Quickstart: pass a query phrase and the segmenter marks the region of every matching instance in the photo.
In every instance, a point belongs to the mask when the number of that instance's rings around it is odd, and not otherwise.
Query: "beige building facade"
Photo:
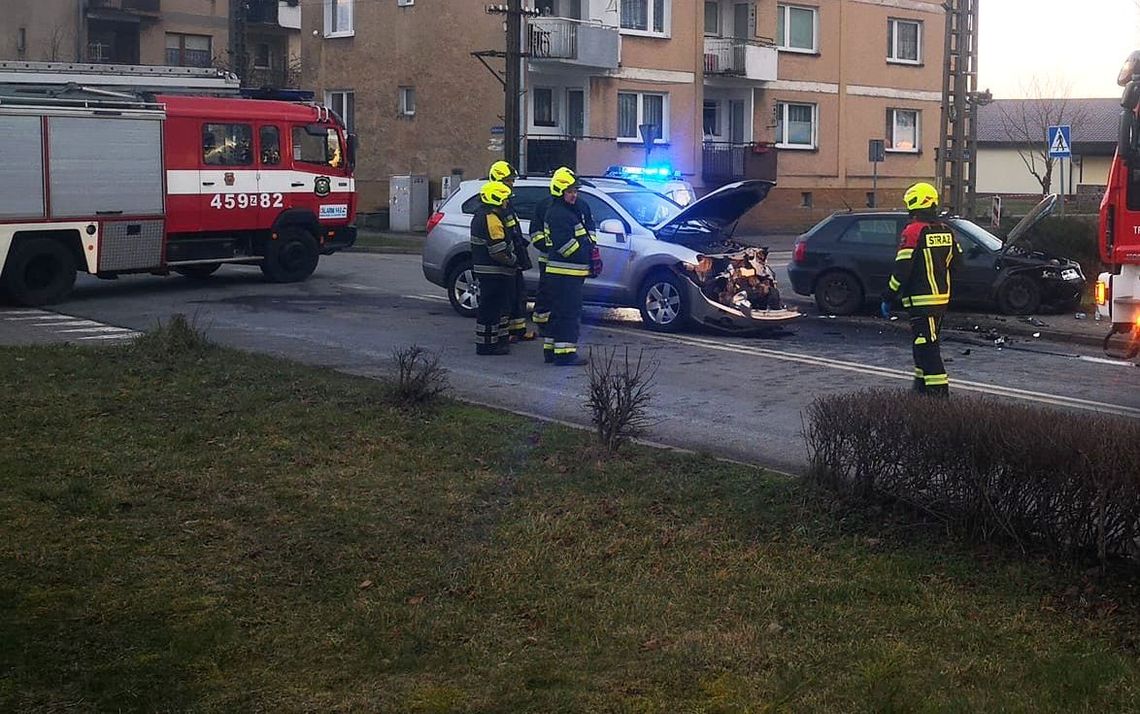
[[[12,60],[217,67],[232,69],[254,85],[291,86],[299,77],[300,33],[300,0],[246,0],[239,6],[227,0],[5,0],[4,21],[0,34],[0,59]]]
[[[666,165],[684,174],[701,193],[740,178],[776,178],[779,187],[747,221],[749,229],[801,229],[838,208],[867,206],[873,178],[867,155],[869,139],[887,140],[887,159],[879,165],[879,204],[897,203],[905,186],[920,178],[933,179],[940,121],[944,14],[939,0],[713,0],[527,0],[539,16],[527,19],[524,37],[523,89],[518,103],[524,134],[520,147],[526,172],[541,175],[564,163],[593,176],[615,165]],[[427,175],[433,199],[441,195],[443,176],[482,177],[491,162],[502,157],[503,85],[472,53],[504,49],[503,17],[486,14],[483,3],[410,0],[327,0],[302,4],[302,84],[349,114],[360,141],[358,180],[364,212],[386,208],[390,175]],[[641,126],[650,124],[657,137],[648,153]],[[485,55],[484,61],[501,73],[503,59]]]

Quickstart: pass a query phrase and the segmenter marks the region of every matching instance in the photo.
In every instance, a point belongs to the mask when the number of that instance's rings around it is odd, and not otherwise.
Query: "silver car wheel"
[[[646,312],[655,323],[661,325],[669,325],[678,317],[682,298],[673,285],[667,282],[661,282],[652,285],[646,293],[645,304]]]
[[[473,311],[478,308],[479,296],[479,284],[475,278],[472,270],[468,269],[460,273],[457,277],[454,284],[454,291],[457,301],[462,307]]]

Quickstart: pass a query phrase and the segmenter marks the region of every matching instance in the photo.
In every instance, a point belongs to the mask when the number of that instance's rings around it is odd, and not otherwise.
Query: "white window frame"
[[[783,136],[776,136],[776,146],[781,149],[810,151],[818,149],[819,121],[819,109],[818,104],[805,102],[779,101],[775,103],[776,113],[780,116],[778,125],[783,127]],[[792,106],[806,106],[812,108],[812,135],[810,144],[791,144],[786,141],[788,132],[788,109]]]
[[[708,141],[723,142],[725,137],[726,130],[725,111],[725,102],[720,99],[708,99],[706,98],[702,107],[702,132],[704,139]],[[705,108],[704,104],[710,104],[715,106],[715,115],[716,131],[711,134],[704,133],[704,114]]]
[[[410,85],[400,85],[397,91],[397,112],[398,116],[408,118],[414,117],[416,113],[416,94],[415,87]]]
[[[707,6],[711,4],[716,7],[716,27],[711,33],[708,29],[706,24],[703,31],[705,37],[721,37],[723,29],[722,8],[720,0],[707,0],[702,7],[707,10]],[[705,18],[702,16],[702,24],[705,24]]]
[[[923,65],[923,34],[924,26],[922,21],[902,18],[888,18],[888,36],[891,40],[887,62],[893,64],[914,65]],[[898,54],[898,27],[899,23],[917,25],[917,34],[916,59],[901,58]]]
[[[657,31],[653,29],[655,22],[655,0],[644,0],[647,4],[647,20],[646,29],[628,28],[621,25],[621,0],[615,0],[617,6],[619,31],[621,35],[661,38],[669,38],[671,34],[672,0],[663,0],[663,9],[662,31]]]
[[[355,35],[355,0],[344,0],[347,4],[349,10],[348,14],[349,20],[347,29],[340,28],[334,29],[335,23],[338,0],[324,0],[324,38],[330,38],[351,37]]]
[[[335,90],[326,90],[324,94],[324,105],[338,114],[345,123],[348,132],[354,132],[355,128],[355,103],[354,90],[348,89],[339,89]],[[348,116],[346,110],[349,96],[353,97],[353,116]]]
[[[649,96],[662,97],[662,119],[661,136],[655,140],[654,145],[668,144],[669,140],[670,121],[669,110],[669,94],[660,92],[619,92],[619,97],[623,94],[631,94],[637,96],[637,117],[636,126],[640,126],[644,121],[644,97]],[[615,140],[619,143],[643,144],[641,136],[625,137],[618,136]],[[620,116],[618,117],[618,133],[620,133]],[[620,112],[620,97],[617,105]]]
[[[534,128],[541,130],[560,129],[562,126],[560,106],[559,100],[560,88],[551,86],[537,86],[532,88],[531,95],[531,123]],[[550,111],[551,123],[538,123],[538,117],[537,106],[538,94],[540,90],[544,92],[549,92],[550,102]]]
[[[910,154],[921,154],[922,121],[922,110],[901,108],[889,108],[888,113],[890,120],[890,125],[889,146],[885,148],[885,152],[889,153]],[[897,115],[902,112],[913,114],[915,119],[914,125],[915,139],[913,148],[893,148],[896,143],[896,131],[898,127]]]
[[[414,6],[415,0],[397,0],[397,7],[405,7]]]
[[[784,14],[784,36],[775,38],[778,51],[783,52],[814,55],[819,54],[820,14],[819,8],[815,6],[790,4],[777,4],[777,14]],[[791,29],[788,20],[788,9],[806,10],[812,13],[813,26],[812,31],[812,48],[808,49],[788,46],[788,40]]]

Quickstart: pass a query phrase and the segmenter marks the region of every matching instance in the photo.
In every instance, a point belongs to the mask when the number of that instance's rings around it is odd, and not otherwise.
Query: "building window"
[[[814,53],[818,51],[817,37],[818,21],[818,9],[811,7],[803,7],[788,5],[777,5],[777,22],[776,41],[779,48],[788,51]]]
[[[632,93],[618,92],[618,141],[642,142],[639,127],[643,124],[652,124],[658,126],[658,137],[654,143],[664,143],[668,142],[667,96],[662,94]]]
[[[253,62],[254,69],[269,69],[271,66],[271,55],[269,43],[257,43],[254,45]]]
[[[888,48],[887,59],[892,62],[914,64],[921,63],[921,44],[922,22],[894,19],[888,19]]]
[[[813,197],[812,192],[801,192],[801,207],[804,208],[809,208],[809,209],[813,207]]]
[[[536,127],[556,127],[558,123],[554,97],[555,97],[554,89],[548,88],[535,88],[533,91],[533,122]]]
[[[781,148],[808,149],[816,149],[817,125],[817,107],[813,104],[776,103],[776,143]]]
[[[325,92],[325,106],[334,112],[342,119],[348,132],[354,132],[354,92],[350,90],[337,90]]]
[[[666,18],[669,3],[665,0],[620,0],[620,25],[622,29],[646,32],[651,32],[657,34],[665,34]]]
[[[352,36],[354,32],[354,6],[355,0],[324,0],[325,11],[324,16],[324,37],[335,37]]]
[[[166,33],[166,64],[173,66],[200,67],[210,67],[212,63],[212,37],[208,36],[171,33]]]
[[[889,109],[887,113],[886,132],[886,151],[903,152],[917,153],[919,149],[919,114],[918,110]]]
[[[715,137],[720,136],[720,102],[705,100],[703,104],[703,133],[705,137]]]
[[[411,117],[415,115],[416,109],[416,104],[415,91],[414,87],[403,86],[398,88],[398,112],[400,116]]]
[[[706,1],[704,4],[704,34],[710,36],[719,36],[720,32],[720,5],[719,1]]]

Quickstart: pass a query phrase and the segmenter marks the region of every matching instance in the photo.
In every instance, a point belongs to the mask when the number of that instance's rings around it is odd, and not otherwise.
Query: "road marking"
[[[124,333],[106,334],[81,337],[75,339],[83,341],[90,340],[113,340],[132,339],[140,335],[139,333],[131,332]]]
[[[68,320],[59,320],[51,322],[29,323],[33,327],[67,327],[90,326],[97,326],[103,324],[98,322],[82,319],[77,319],[73,318]]]
[[[1106,358],[1078,355],[1076,359],[1093,363],[1110,365],[1114,366],[1131,367],[1140,367],[1140,364],[1122,360]]]
[[[57,331],[60,333],[123,333],[138,334],[137,332],[121,327],[95,324],[95,326],[69,329]]]
[[[913,380],[913,372],[850,362],[817,356],[758,347],[716,342],[704,338],[674,335],[665,335],[622,328],[595,326],[595,330],[636,336],[656,340],[738,354],[766,357],[778,360],[905,381]],[[1097,401],[1043,393],[1011,387],[959,379],[952,379],[952,388],[1038,403],[1136,418],[1140,418],[1140,408]]]
[[[13,315],[20,316],[37,315],[35,314],[44,315],[49,315],[46,311],[34,309],[18,309],[14,310],[0,310],[0,315],[6,316]]]
[[[74,316],[58,314],[42,313],[40,314],[26,315],[15,317],[7,317],[6,320],[11,321],[56,320],[72,320],[76,319]]]
[[[436,302],[449,302],[448,298],[442,296],[432,295],[403,295],[402,298]]]

